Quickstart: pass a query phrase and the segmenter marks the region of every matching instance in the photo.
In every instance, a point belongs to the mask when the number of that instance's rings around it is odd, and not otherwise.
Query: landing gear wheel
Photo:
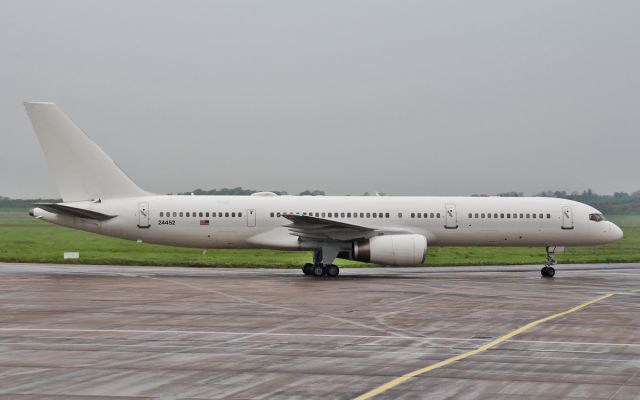
[[[320,265],[317,265],[313,267],[313,275],[316,277],[321,277],[325,274],[325,270],[324,266]]]
[[[541,269],[541,274],[543,277],[550,278],[554,277],[555,273],[555,269],[551,266],[546,266]]]
[[[305,263],[302,269],[302,270],[305,275],[312,275],[313,273],[313,264],[309,263]]]
[[[339,274],[339,268],[335,265],[331,264],[326,267],[326,274],[330,277],[337,277]]]

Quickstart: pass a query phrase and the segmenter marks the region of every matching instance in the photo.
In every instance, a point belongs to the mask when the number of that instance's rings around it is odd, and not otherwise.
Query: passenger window
[[[479,214],[477,213],[475,213],[474,217],[477,218],[479,218]]]
[[[173,212],[173,217],[177,217],[177,213],[175,212]]]
[[[330,211],[328,214],[329,219],[330,218],[332,218],[332,214]]]
[[[231,215],[232,217],[236,217],[236,213],[234,212],[232,212]]]
[[[534,212],[532,215],[533,220],[534,219],[536,218],[536,214]]]
[[[345,217],[345,213],[343,213],[345,212],[341,213],[341,218],[344,218]]]
[[[238,217],[242,217],[242,213],[240,212],[238,212]]]
[[[511,214],[509,213],[507,213],[507,218],[511,218]]]
[[[469,213],[468,216],[468,218],[472,218],[472,213]]]
[[[398,214],[398,218],[402,218],[402,214],[400,211]]]
[[[229,212],[225,212],[225,217],[229,217]]]
[[[410,214],[411,218],[415,218],[415,213],[412,213]]]
[[[422,218],[422,213],[417,213],[417,218]]]
[[[270,217],[273,218],[274,216],[274,212],[270,212]]]
[[[540,213],[539,216],[540,219],[543,219],[544,218],[543,213]]]
[[[430,213],[430,218],[434,218],[435,217],[434,213]]]
[[[372,218],[376,218],[377,214],[378,213],[373,212],[375,213],[372,213]]]
[[[360,218],[364,218],[364,213],[361,212],[360,214]]]
[[[489,219],[492,218],[492,214],[490,213],[488,213],[487,216]]]
[[[164,213],[162,212],[160,212],[159,215],[161,217],[163,217]]]
[[[520,214],[519,218],[522,219],[523,217],[523,213],[520,213]]]
[[[390,216],[390,213],[386,213],[385,216],[387,218],[391,217]]]
[[[369,218],[370,218],[370,213],[366,213],[366,217]]]
[[[505,218],[504,217],[504,213],[501,213],[500,216],[501,219]]]
[[[481,215],[481,219],[482,217],[484,220],[485,216],[485,213],[482,213]]]
[[[205,215],[205,217],[209,217],[209,212],[206,212]]]
[[[440,213],[436,213],[436,218],[440,218],[441,216],[441,214]]]
[[[201,212],[200,211],[198,215],[200,216],[198,217],[203,217],[203,213]],[[195,218],[195,213],[194,216]]]
[[[324,212],[321,213],[322,218],[325,218],[326,217],[326,213]]]
[[[179,217],[183,217],[183,212],[179,212]]]
[[[351,212],[348,212],[347,214],[347,218],[351,218]]]
[[[547,213],[547,219],[550,219],[551,218],[551,214],[549,213]]]

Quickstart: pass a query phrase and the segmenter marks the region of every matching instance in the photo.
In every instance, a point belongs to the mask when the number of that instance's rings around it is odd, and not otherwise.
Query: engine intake
[[[364,239],[352,242],[352,259],[365,262],[390,265],[421,265],[426,257],[427,241],[425,236],[417,234],[396,234],[392,235],[375,236],[369,239]]]

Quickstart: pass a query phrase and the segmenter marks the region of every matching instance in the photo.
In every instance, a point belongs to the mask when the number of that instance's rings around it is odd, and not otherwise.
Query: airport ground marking
[[[506,334],[483,345],[475,349],[444,360],[417,370],[412,371],[394,379],[353,399],[356,400],[368,400],[415,377],[419,376],[434,370],[451,364],[455,362],[483,352],[492,348],[534,327],[543,323],[575,312],[614,295],[609,293],[590,300],[572,308],[529,323]]]

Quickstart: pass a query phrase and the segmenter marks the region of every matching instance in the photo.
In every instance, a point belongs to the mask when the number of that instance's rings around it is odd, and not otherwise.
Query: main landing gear
[[[546,278],[553,278],[555,274],[555,268],[552,266],[557,264],[555,257],[555,246],[546,246],[547,260],[545,266],[541,270],[541,275]]]
[[[315,265],[310,263],[306,263],[302,269],[304,274],[309,276],[322,277],[322,276],[337,277],[339,274],[339,267],[333,264],[323,265],[325,264],[319,264]]]
[[[321,250],[316,250],[313,254],[313,263],[307,263],[303,266],[302,270],[305,275],[309,276],[320,277],[324,276],[333,277],[337,277],[339,274],[339,267],[331,263],[332,260],[325,264],[323,261],[328,261],[323,259]],[[335,258],[335,255],[332,257]]]

